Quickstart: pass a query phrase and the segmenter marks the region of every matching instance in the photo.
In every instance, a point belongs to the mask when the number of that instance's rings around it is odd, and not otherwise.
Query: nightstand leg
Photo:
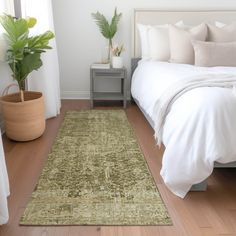
[[[123,100],[123,106],[125,110],[127,106],[127,89],[126,84],[127,86],[127,80],[126,75],[125,73],[125,77],[123,81],[123,97],[124,95]]]
[[[93,99],[90,99],[90,108],[93,109],[94,108]]]
[[[124,79],[121,79],[121,93],[124,94]]]
[[[123,108],[126,109],[127,105],[127,103],[125,99],[123,102]]]
[[[93,72],[90,68],[90,108],[93,109],[94,105],[93,95],[94,89],[94,83]]]

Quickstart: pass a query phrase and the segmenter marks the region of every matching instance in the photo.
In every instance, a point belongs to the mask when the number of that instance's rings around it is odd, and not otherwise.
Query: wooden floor
[[[40,235],[45,236],[49,235],[58,236],[76,235],[81,236],[169,236],[181,235],[190,236],[236,235],[236,170],[232,169],[228,169],[215,170],[213,174],[209,179],[209,186],[207,192],[192,192],[183,200],[173,195],[165,186],[159,174],[161,166],[161,158],[163,150],[160,151],[155,144],[153,137],[153,132],[149,125],[139,110],[135,105],[130,105],[126,110],[128,118],[134,129],[141,147],[146,158],[159,190],[166,205],[173,221],[173,226],[157,226],[133,227],[78,226],[62,227],[64,226],[50,227],[24,227],[18,225],[19,219],[25,208],[47,159],[47,155],[53,143],[55,137],[65,114],[66,110],[70,110],[89,109],[89,101],[71,101],[63,101],[62,112],[60,116],[47,121],[47,126],[45,134],[40,138],[32,142],[22,143],[13,142],[4,137],[4,145],[9,176],[11,193],[9,200],[9,210],[10,216],[9,223],[4,226],[0,226],[0,236],[38,236]]]

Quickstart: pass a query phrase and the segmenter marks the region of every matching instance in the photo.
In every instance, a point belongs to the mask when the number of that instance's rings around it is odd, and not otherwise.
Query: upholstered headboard
[[[204,22],[210,23],[215,21],[219,21],[225,23],[230,23],[236,20],[236,10],[175,10],[145,9],[134,9],[133,32],[132,44],[133,48],[133,53],[132,58],[138,58],[141,56],[140,43],[139,36],[137,30],[137,24],[139,23],[144,24],[157,25],[161,24],[174,23],[178,21],[183,20],[185,24],[194,25]]]

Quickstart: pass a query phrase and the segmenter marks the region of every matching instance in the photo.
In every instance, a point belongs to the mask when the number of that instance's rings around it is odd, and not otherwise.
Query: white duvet
[[[161,176],[169,189],[178,196],[184,198],[192,185],[203,181],[212,173],[215,161],[222,163],[226,163],[236,161],[236,97],[234,89],[214,87],[202,87],[191,90],[185,93],[174,102],[166,118],[163,130],[162,140],[166,148],[164,154],[162,162]],[[142,108],[154,121],[155,117],[154,107],[164,92],[175,83],[188,78],[209,76],[211,74],[235,76],[236,83],[236,68],[232,67],[220,67],[206,68],[187,65],[153,61],[146,61],[142,60],[139,64],[133,76],[131,89],[132,95],[139,103]]]

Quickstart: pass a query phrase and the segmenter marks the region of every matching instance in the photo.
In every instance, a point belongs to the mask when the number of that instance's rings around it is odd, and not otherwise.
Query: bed
[[[233,88],[219,88],[205,87],[191,90],[179,98],[173,105],[166,118],[163,130],[163,137],[162,141],[166,147],[163,158],[163,163],[161,174],[168,188],[179,197],[184,198],[189,190],[206,190],[207,183],[206,179],[212,172],[214,167],[236,167],[236,133],[236,125],[233,124],[236,119],[236,111],[233,110],[236,105],[236,94]],[[235,11],[179,11],[140,9],[136,9],[134,16],[133,47],[132,71],[133,77],[132,76],[131,92],[133,98],[155,131],[155,106],[158,100],[165,90],[182,79],[197,76],[211,75],[212,77],[221,75],[231,76],[236,76],[236,67],[197,67],[192,65],[163,62],[152,60],[140,60],[140,44],[137,29],[137,23],[151,24],[160,23],[173,23],[179,20],[183,20],[191,24],[196,24],[205,21],[211,21],[216,20],[229,23],[235,20]],[[226,112],[222,115],[216,117],[217,112],[219,112],[227,107]],[[202,122],[197,121],[200,110]],[[189,108],[183,107],[183,104]]]

